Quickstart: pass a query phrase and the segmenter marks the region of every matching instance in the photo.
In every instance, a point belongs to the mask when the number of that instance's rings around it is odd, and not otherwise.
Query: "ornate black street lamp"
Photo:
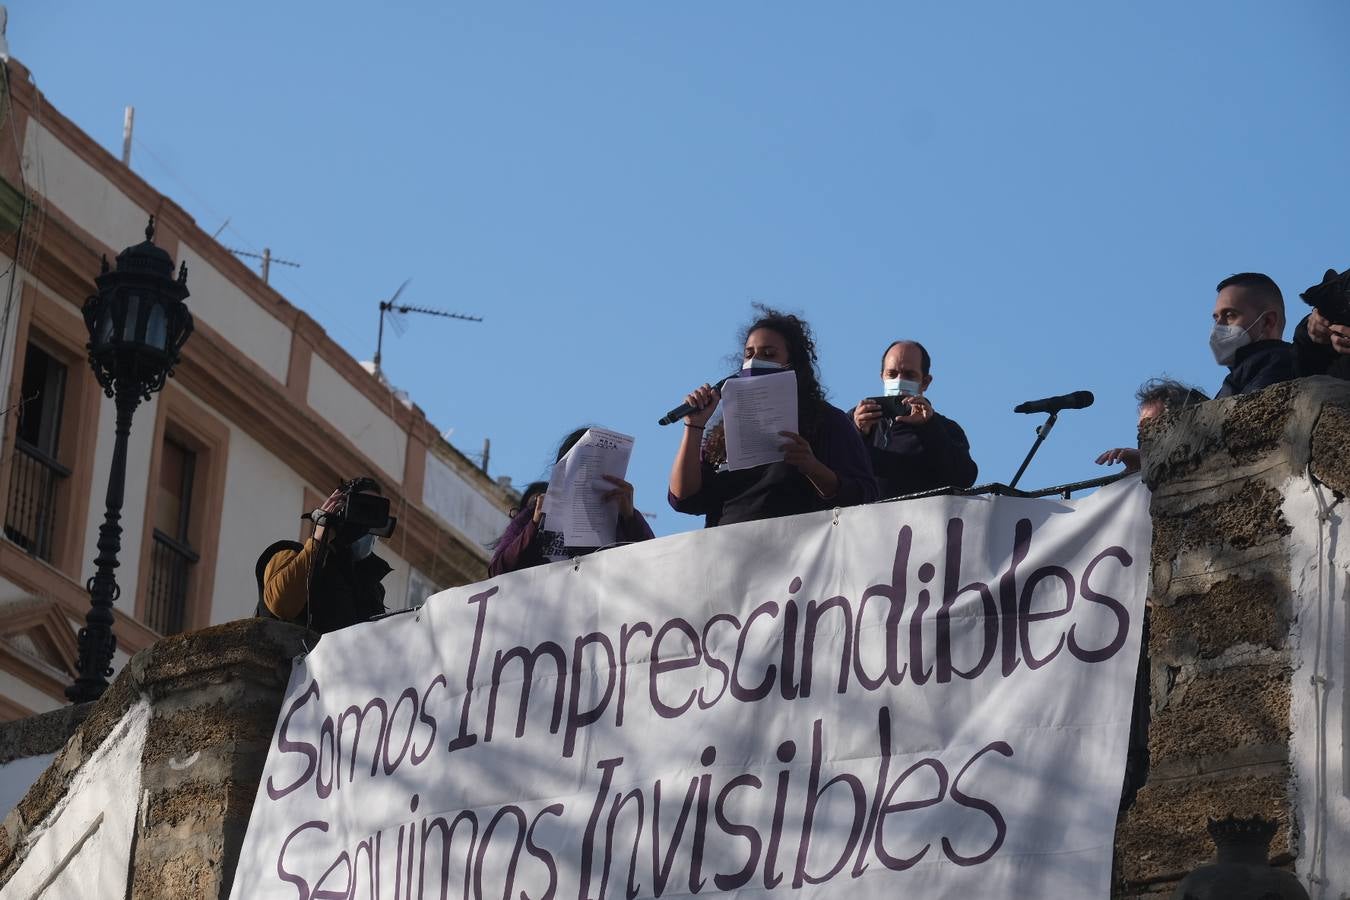
[[[90,338],[87,348],[94,373],[105,394],[116,401],[115,443],[106,497],[106,512],[97,543],[96,573],[87,584],[92,604],[79,635],[78,678],[65,692],[72,702],[95,701],[107,688],[115,646],[113,607],[121,592],[115,578],[122,533],[120,522],[123,501],[128,438],[132,417],[137,405],[161,389],[179,360],[181,348],[193,330],[193,320],[184,301],[190,294],[186,286],[186,265],[180,266],[177,279],[173,277],[174,263],[167,253],[153,243],[154,219],[151,215],[144,242],[123,250],[117,257],[115,270],[110,270],[105,256],[96,282],[98,290],[83,306],[83,314]]]

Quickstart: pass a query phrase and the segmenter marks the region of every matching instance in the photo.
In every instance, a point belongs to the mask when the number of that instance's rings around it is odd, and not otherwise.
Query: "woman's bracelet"
[[[685,423],[685,427],[691,429],[702,431],[705,430],[704,426],[693,425],[689,423]]]

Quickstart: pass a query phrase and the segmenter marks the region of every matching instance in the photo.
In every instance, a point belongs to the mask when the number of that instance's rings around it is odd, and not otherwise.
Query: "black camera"
[[[315,523],[335,530],[339,544],[346,544],[368,534],[383,538],[391,537],[398,519],[390,515],[390,499],[368,491],[379,491],[378,485],[372,478],[360,477],[343,483],[339,489],[344,498],[336,511],[328,512],[321,509],[314,510],[309,516]]]
[[[905,396],[898,395],[894,396],[879,396],[866,398],[880,406],[883,415],[892,419],[910,415],[912,409]]]
[[[1315,308],[1322,317],[1332,324],[1343,325],[1350,325],[1350,269],[1338,274],[1334,269],[1328,269],[1320,283],[1312,286],[1299,295],[1306,303]]]

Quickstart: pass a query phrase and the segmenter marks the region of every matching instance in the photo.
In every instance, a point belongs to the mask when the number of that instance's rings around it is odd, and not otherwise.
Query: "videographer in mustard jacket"
[[[383,578],[392,570],[387,562],[373,553],[376,538],[391,536],[396,520],[388,515],[389,503],[373,479],[364,477],[344,482],[319,509],[305,515],[315,523],[314,535],[302,544],[295,541],[278,541],[267,548],[260,557],[255,568],[259,589],[257,615],[285,620],[325,634],[385,613]]]

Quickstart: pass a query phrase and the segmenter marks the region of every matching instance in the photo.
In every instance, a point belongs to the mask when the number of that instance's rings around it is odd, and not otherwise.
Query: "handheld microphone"
[[[1095,400],[1094,395],[1089,391],[1076,391],[1068,394],[1024,402],[1012,408],[1015,413],[1031,414],[1036,413],[1056,413],[1065,409],[1081,409],[1092,405]]]
[[[671,424],[702,408],[701,407],[685,403],[671,410],[658,420],[658,425],[665,426]],[[713,386],[714,390],[720,391],[725,382],[736,375],[733,374],[719,380]]]

